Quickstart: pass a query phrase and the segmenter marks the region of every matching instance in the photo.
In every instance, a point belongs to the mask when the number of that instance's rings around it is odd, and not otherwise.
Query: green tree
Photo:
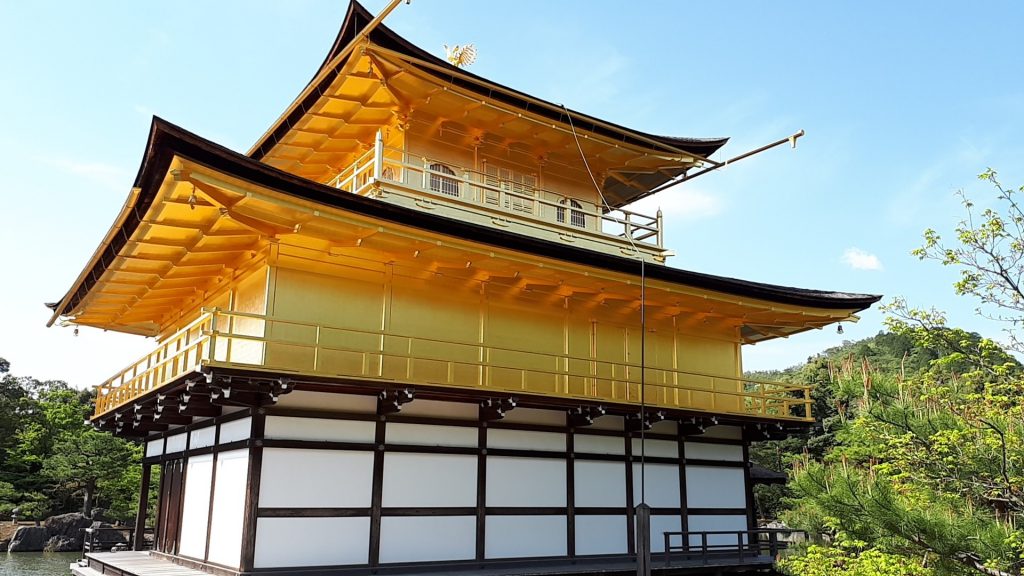
[[[1019,362],[996,342],[946,325],[946,317],[937,311],[913,309],[900,299],[887,307],[889,329],[898,336],[908,338],[916,349],[936,352],[917,373],[867,371],[840,379],[836,394],[849,404],[835,435],[836,444],[821,462],[806,457],[791,486],[801,498],[789,521],[816,528],[827,527],[882,551],[916,559],[944,573],[978,572],[991,576],[1021,575],[1024,563],[1024,379]],[[979,313],[1007,322],[1011,349],[1023,351],[1014,329],[1024,320],[1024,298],[1020,283],[1024,270],[1024,214],[1017,204],[1016,191],[1002,186],[991,170],[980,176],[996,188],[996,207],[975,213],[974,204],[962,194],[967,215],[956,228],[956,242],[948,246],[934,230],[925,231],[924,244],[915,255],[961,268],[956,292],[979,300]]]
[[[141,458],[141,448],[106,433],[88,429],[77,433],[65,433],[55,441],[53,455],[45,461],[42,471],[43,475],[53,480],[60,486],[82,497],[82,513],[91,517],[98,492],[109,489],[113,492],[124,489],[124,476],[131,473]],[[110,494],[111,501],[117,496]]]
[[[803,555],[786,557],[778,564],[783,572],[795,576],[933,576],[933,571],[906,557],[886,553],[874,548],[868,547],[865,542],[841,538],[832,546],[811,545]]]

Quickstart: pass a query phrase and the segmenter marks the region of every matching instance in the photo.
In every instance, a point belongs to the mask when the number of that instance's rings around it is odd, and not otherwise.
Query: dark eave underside
[[[370,40],[378,45],[433,64],[451,72],[447,74],[434,68],[422,69],[447,84],[464,88],[492,100],[539,115],[561,124],[568,123],[568,117],[557,104],[547,102],[488,80],[453,66],[448,62],[420,49],[382,24],[370,32]],[[576,129],[593,133],[632,145],[648,148],[652,145],[644,139],[653,140],[667,146],[666,151],[681,150],[704,157],[711,155],[727,142],[729,138],[686,138],[646,134],[571,110],[573,124]],[[336,69],[326,76],[290,114],[269,134],[255,146],[251,156],[260,161],[276,144],[315,104],[322,94],[326,93],[345,62],[341,62]],[[315,75],[314,80],[374,17],[359,2],[352,1],[342,27],[329,53]],[[499,86],[501,90],[491,90],[486,84]]]
[[[501,230],[450,219],[337,190],[274,168],[212,142],[158,118],[154,118],[144,157],[134,184],[141,192],[133,209],[78,285],[72,287],[73,293],[53,309],[62,316],[75,309],[114,260],[152,205],[172,160],[175,155],[279,192],[384,221],[489,245],[625,274],[638,275],[641,267],[637,260],[554,243]],[[772,285],[698,273],[664,266],[651,265],[645,270],[648,276],[657,280],[744,297],[792,305],[841,310],[863,310],[879,300],[881,296],[812,290]]]

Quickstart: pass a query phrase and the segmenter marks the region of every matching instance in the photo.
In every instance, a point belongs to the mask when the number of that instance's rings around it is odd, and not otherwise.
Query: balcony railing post
[[[217,327],[217,320],[219,308],[211,308],[210,315],[210,322],[209,359],[212,361],[216,361],[217,352],[216,351]]]
[[[656,222],[657,232],[656,236],[658,248],[664,248],[664,236],[663,215],[663,211],[659,208],[656,214]]]
[[[382,180],[384,156],[384,148],[383,135],[381,130],[378,130],[375,137],[374,148],[374,157],[373,176],[376,182]]]

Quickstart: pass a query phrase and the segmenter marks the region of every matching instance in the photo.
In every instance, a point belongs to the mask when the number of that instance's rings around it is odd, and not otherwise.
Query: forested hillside
[[[964,196],[965,217],[949,244],[931,229],[924,233],[924,245],[913,254],[960,270],[960,278],[953,288],[957,293],[978,303],[978,313],[1007,323],[1002,344],[950,326],[941,312],[914,308],[897,297],[886,308],[888,333],[824,352],[801,366],[771,376],[814,384],[816,427],[806,436],[759,444],[754,451],[758,463],[791,472],[790,484],[757,493],[763,513],[826,538],[781,564],[788,573],[803,576],[968,574],[1019,576],[1024,568],[1024,370],[1014,354],[1024,352],[1017,330],[1024,321],[1024,215],[1016,200],[1023,189],[1006,189],[988,172],[980,176],[996,189],[995,208],[979,210]]]

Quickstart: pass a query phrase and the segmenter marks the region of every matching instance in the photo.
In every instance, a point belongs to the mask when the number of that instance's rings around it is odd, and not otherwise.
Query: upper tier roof
[[[647,194],[651,190],[682,174],[696,163],[703,162],[727,142],[729,138],[690,138],[649,134],[590,116],[496,83],[457,67],[412,44],[384,25],[378,25],[365,34],[367,42],[403,58],[401,65],[413,68],[439,85],[466,92],[479,98],[548,122],[584,135],[593,135],[602,141],[621,144],[637,151],[647,151],[654,155],[673,156],[681,159],[658,166],[643,166],[633,171],[624,166],[616,171],[616,177],[607,176],[602,184],[602,191],[611,209],[624,206]],[[277,152],[276,147],[289,142],[289,134],[301,127],[304,117],[315,113],[328,95],[333,95],[338,88],[339,76],[352,72],[346,65],[351,58],[360,58],[357,51],[345,51],[361,37],[374,16],[357,2],[353,1],[331,49],[305,89],[286,111],[249,151],[250,158],[268,162]]]
[[[228,149],[155,117],[133,191],[121,214],[67,294],[59,302],[47,305],[54,311],[50,325],[59,317],[74,313],[94,287],[115,264],[154,204],[161,189],[170,178],[169,172],[174,159],[182,159],[257,186],[385,223],[391,223],[493,247],[560,261],[587,268],[604,270],[636,277],[640,272],[640,263],[634,259],[597,252],[512,233],[503,230],[450,219],[424,211],[407,208],[352,194],[290,174]],[[705,274],[657,265],[647,265],[646,274],[649,279],[757,301],[838,312],[835,317],[825,318],[820,325],[842,320],[878,301],[881,296],[786,287]],[[799,323],[789,330],[764,332],[764,338],[786,335],[817,326],[811,323]],[[756,325],[744,326],[746,342],[759,341]]]

